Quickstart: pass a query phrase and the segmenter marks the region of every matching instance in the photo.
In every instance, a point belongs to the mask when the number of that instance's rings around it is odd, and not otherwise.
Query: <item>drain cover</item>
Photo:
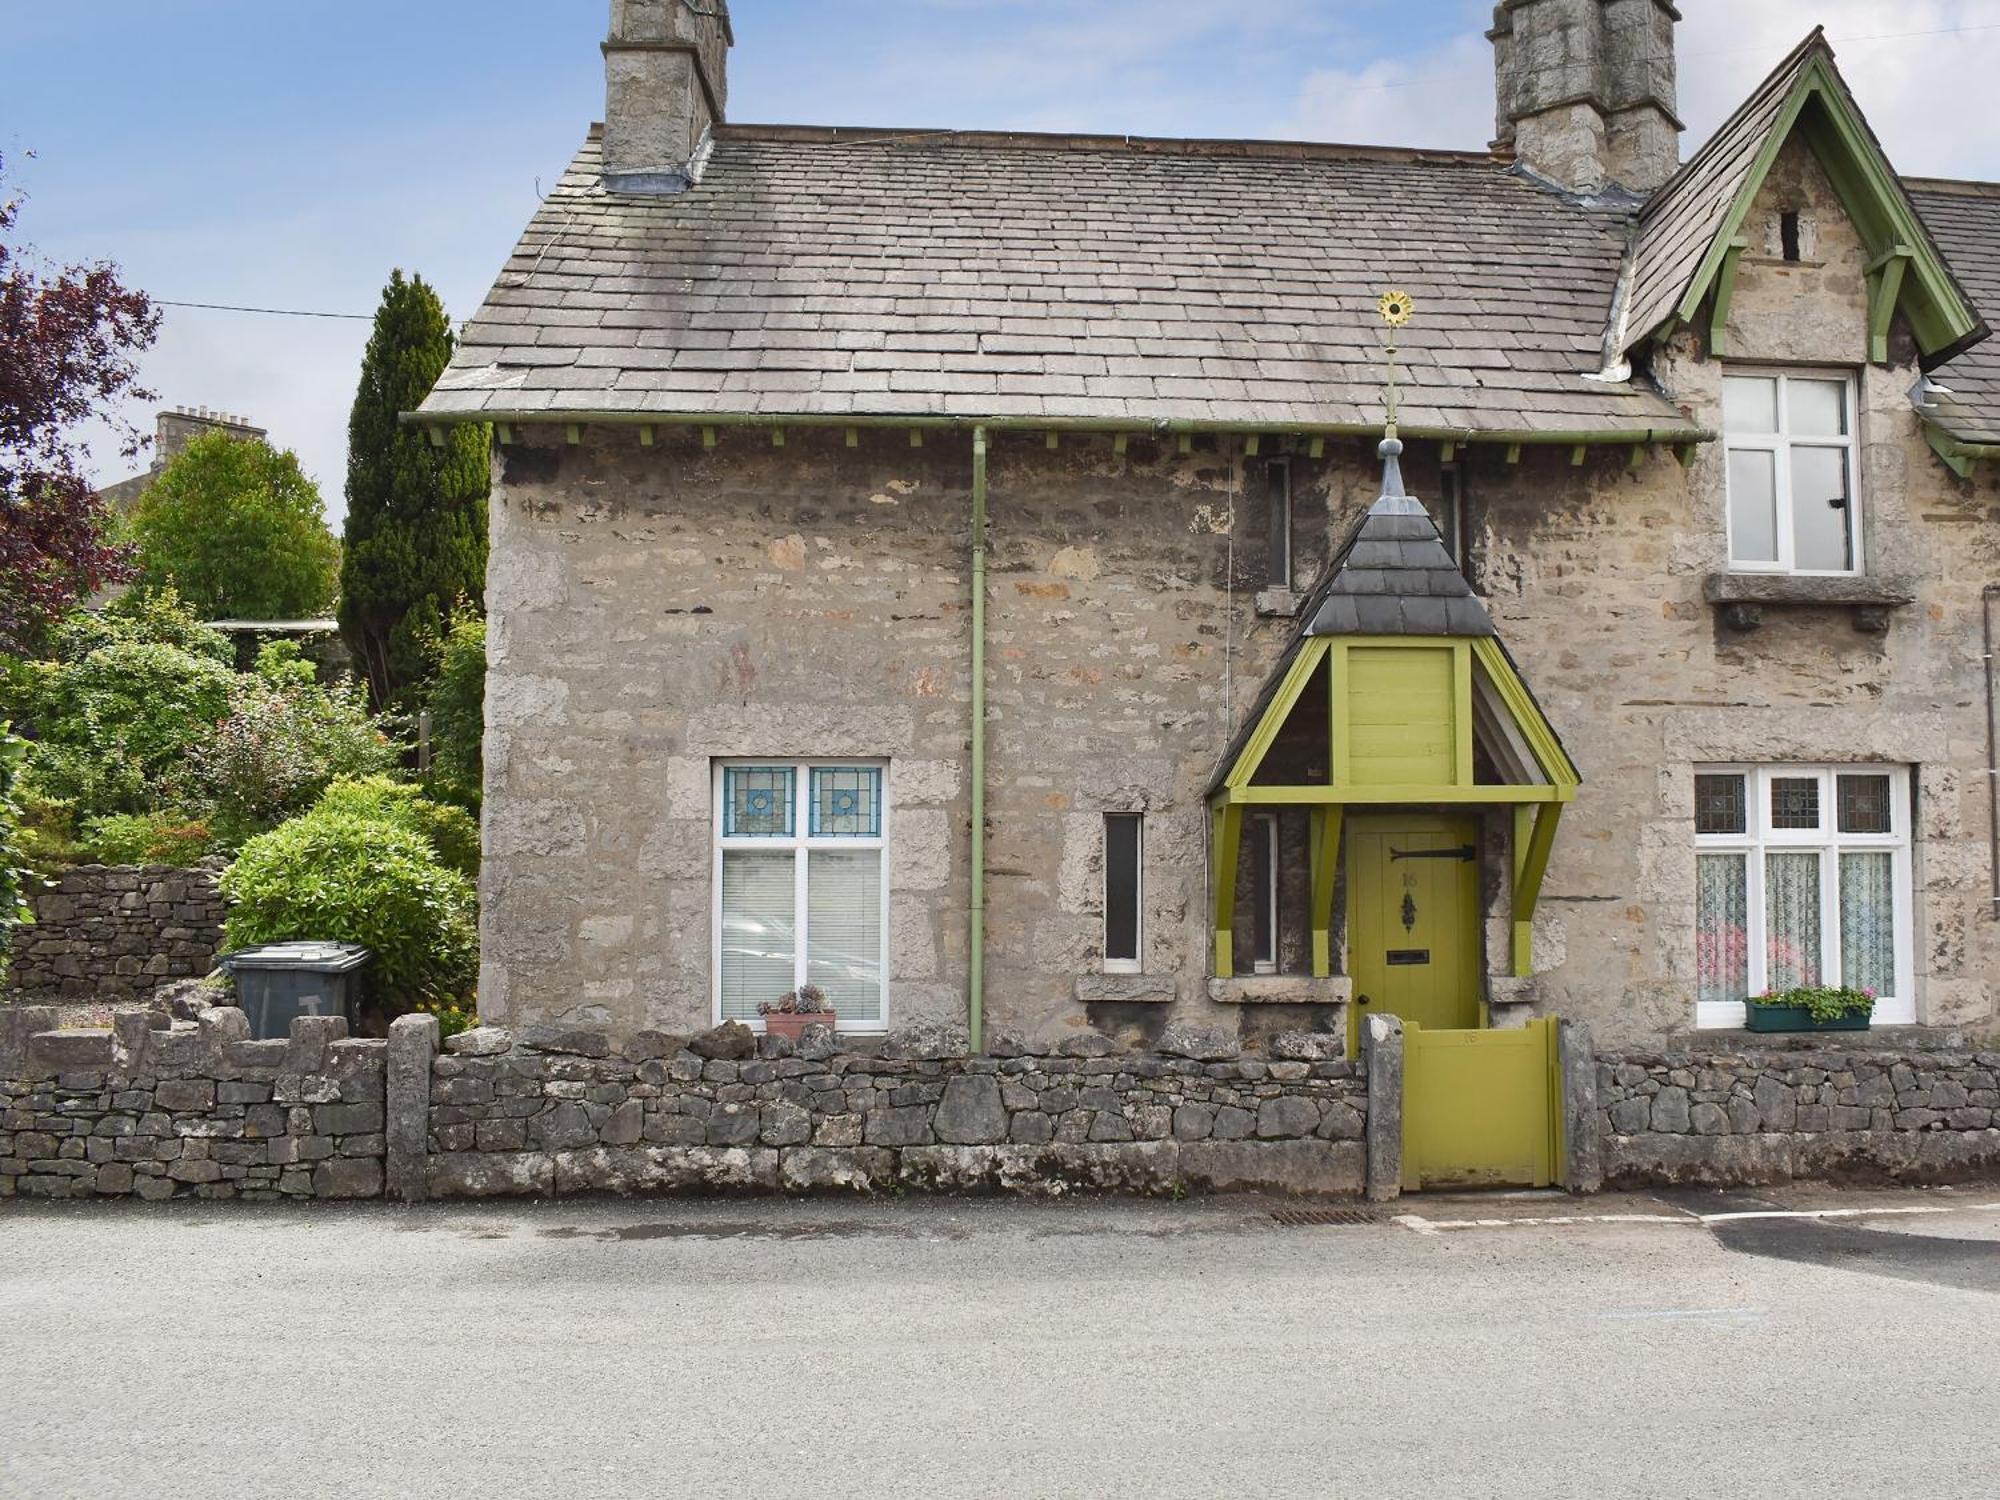
[[[1321,1209],[1284,1209],[1271,1211],[1271,1217],[1275,1223],[1288,1227],[1327,1227],[1372,1225],[1380,1221],[1372,1210],[1357,1208],[1325,1208]]]

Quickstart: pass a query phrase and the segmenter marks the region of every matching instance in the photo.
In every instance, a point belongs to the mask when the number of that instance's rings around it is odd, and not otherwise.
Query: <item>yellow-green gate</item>
[[[1426,1030],[1418,1023],[1404,1022],[1403,1189],[1511,1186],[1546,1187],[1565,1178],[1561,1124],[1561,1085],[1556,1019],[1538,1017],[1523,1028],[1503,1030]]]

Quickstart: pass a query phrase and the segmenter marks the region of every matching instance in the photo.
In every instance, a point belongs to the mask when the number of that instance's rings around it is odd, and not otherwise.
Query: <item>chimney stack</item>
[[[1666,182],[1678,167],[1681,123],[1676,114],[1674,27],[1681,17],[1671,0],[1500,0],[1489,37],[1495,48],[1497,107],[1496,148],[1509,149],[1526,168],[1568,190],[1591,193],[1613,186],[1648,195]]]
[[[607,85],[603,148],[603,181],[607,190],[620,193],[673,194],[687,190],[699,176],[698,160],[712,126],[725,119],[727,53],[733,42],[727,0],[612,0],[609,37],[603,45]]]

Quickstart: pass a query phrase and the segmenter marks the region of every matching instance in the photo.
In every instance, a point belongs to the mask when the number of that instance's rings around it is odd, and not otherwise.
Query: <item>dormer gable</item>
[[[1617,347],[1628,355],[1676,326],[1695,325],[1705,333],[1711,355],[1723,352],[1737,272],[1744,256],[1766,254],[1771,226],[1757,222],[1759,201],[1789,144],[1797,140],[1809,151],[1862,245],[1868,301],[1868,358],[1886,363],[1890,324],[1899,313],[1906,322],[1927,370],[1987,337],[1988,327],[1954,275],[1842,78],[1822,32],[1816,29],[1769,77],[1643,210],[1636,231]],[[1782,258],[1786,225],[1777,224]],[[1809,236],[1812,226],[1800,224],[1794,232]]]

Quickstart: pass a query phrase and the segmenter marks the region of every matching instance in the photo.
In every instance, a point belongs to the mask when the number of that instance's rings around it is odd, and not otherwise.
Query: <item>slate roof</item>
[[[1795,84],[1813,55],[1831,55],[1820,30],[1815,29],[1644,206],[1635,235],[1623,349],[1630,352],[1673,316],[1740,193]]]
[[[1244,425],[1367,432],[1380,424],[1383,367],[1376,297],[1391,284],[1413,293],[1419,314],[1403,334],[1406,435],[1524,438],[1583,431],[1666,439],[1703,434],[1650,385],[1592,381],[1626,242],[1619,211],[1582,207],[1483,156],[1296,145],[725,126],[699,186],[678,197],[609,196],[601,189],[596,131],[536,216],[421,413],[431,418],[541,420],[596,416],[986,419],[1021,423]]]
[[[1924,221],[1983,319],[1990,325],[2000,329],[2000,184],[1909,179],[1905,183]],[[1941,384],[1950,394],[1936,393],[1936,409],[1925,415],[1951,436],[1965,443],[2000,444],[2000,340],[1991,339],[1957,355],[1932,373],[1933,389]]]

